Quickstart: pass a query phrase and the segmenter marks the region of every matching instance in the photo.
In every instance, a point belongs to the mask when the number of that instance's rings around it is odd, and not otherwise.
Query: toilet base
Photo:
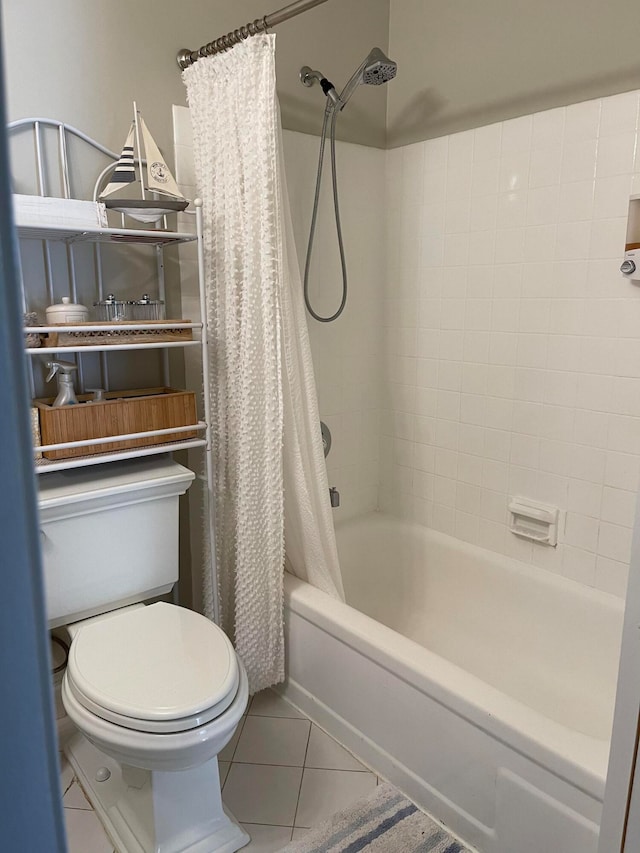
[[[68,741],[65,751],[82,787],[118,853],[234,853],[250,842],[250,836],[240,827],[221,802],[217,756],[192,770],[171,772],[153,772],[123,766],[98,749],[81,734],[77,733]]]

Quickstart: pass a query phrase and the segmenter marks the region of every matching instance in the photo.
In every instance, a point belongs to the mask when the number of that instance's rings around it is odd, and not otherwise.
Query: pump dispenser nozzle
[[[64,361],[49,361],[45,363],[49,371],[45,381],[50,382],[57,374],[58,380],[58,393],[52,407],[76,404],[78,403],[75,393],[73,382],[73,372],[77,370],[77,365],[73,363]]]

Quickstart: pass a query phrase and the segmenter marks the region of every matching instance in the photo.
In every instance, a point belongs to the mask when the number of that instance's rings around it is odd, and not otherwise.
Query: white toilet
[[[118,851],[128,853],[233,853],[251,840],[222,806],[217,755],[232,737],[248,702],[247,675],[228,638],[216,625],[195,612],[162,602],[140,603],[169,592],[178,578],[178,500],[194,480],[194,473],[171,461],[156,458],[42,475],[39,498],[46,601],[50,626],[67,625],[71,641],[68,665],[62,688],[63,705],[77,729],[66,749],[71,764]]]

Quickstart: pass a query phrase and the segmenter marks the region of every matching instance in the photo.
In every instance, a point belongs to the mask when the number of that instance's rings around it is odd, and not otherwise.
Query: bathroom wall
[[[55,0],[4,0],[2,9],[8,120],[36,115],[51,117],[73,124],[112,148],[120,150],[131,116],[131,100],[136,99],[162,151],[169,148],[172,136],[171,103],[186,104],[184,86],[174,57],[183,46],[193,49],[284,4],[262,0],[141,0]],[[389,0],[351,0],[347,3],[331,1],[277,27],[277,74],[285,127],[318,134],[323,116],[315,107],[317,102],[298,80],[300,66],[310,64],[332,77],[337,86],[346,81],[373,45],[388,49]],[[368,86],[340,125],[341,138],[385,146],[386,92],[376,94]]]
[[[619,595],[624,595],[640,457],[640,286],[624,279],[618,271],[624,244],[628,195],[640,191],[640,151],[638,147],[638,91],[542,112],[390,151],[387,155],[388,276],[385,301],[386,385],[381,462],[381,506],[473,543],[518,558]],[[566,530],[557,549],[527,543],[507,531],[507,496],[520,495],[552,503],[566,511]]]
[[[348,270],[348,297],[344,313],[334,323],[320,323],[307,315],[321,416],[332,432],[333,444],[327,461],[330,484],[339,488],[342,506],[333,512],[336,522],[375,509],[378,495],[378,454],[382,381],[382,302],[385,274],[385,153],[375,148],[339,142],[337,151],[340,208]],[[329,317],[340,304],[342,281],[330,189],[329,159],[328,154],[310,274],[310,298],[315,311]],[[301,270],[305,262],[318,158],[318,139],[298,133],[284,132],[284,142],[287,179],[296,244]]]
[[[394,147],[555,107],[640,88],[640,62],[637,49],[637,35],[640,30],[640,5],[634,0],[536,0],[485,0],[478,4],[466,0],[391,0],[390,31],[390,55],[400,62],[397,85],[389,88],[388,141]]]

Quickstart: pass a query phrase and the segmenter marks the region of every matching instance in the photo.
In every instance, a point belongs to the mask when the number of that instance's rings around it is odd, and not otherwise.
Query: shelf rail
[[[200,421],[195,424],[178,427],[173,427],[126,434],[121,434],[110,436],[72,441],[46,445],[33,446],[34,453],[41,453],[51,451],[66,449],[72,449],[90,446],[106,444],[123,441],[135,440],[144,438],[197,431],[206,432],[207,426],[205,422]]]
[[[166,454],[176,451],[182,451],[194,448],[206,448],[206,441],[203,437],[195,439],[187,439],[175,442],[159,444],[133,448],[127,451],[116,451],[59,460],[36,460],[34,466],[36,474],[41,474],[126,460],[155,455]]]

